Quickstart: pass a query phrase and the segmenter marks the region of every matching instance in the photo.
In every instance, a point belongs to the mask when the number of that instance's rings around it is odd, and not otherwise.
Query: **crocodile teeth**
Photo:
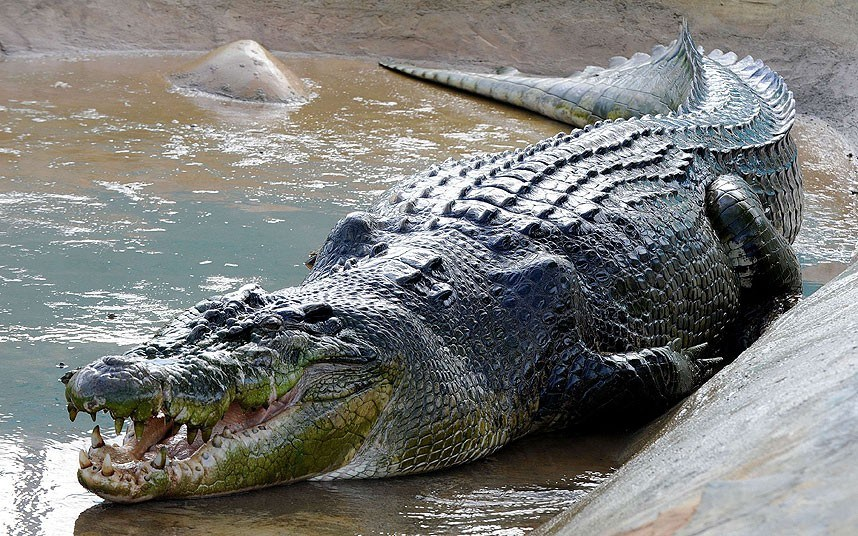
[[[186,440],[189,445],[193,443],[197,436],[198,429],[188,426],[187,429],[187,435]]]
[[[77,408],[73,405],[72,404],[68,404],[67,408],[68,410],[70,421],[74,422],[77,416],[78,412]]]
[[[102,475],[109,477],[113,475],[115,471],[112,464],[111,458],[109,453],[105,455],[101,471]]]
[[[145,429],[145,421],[134,421],[134,430],[136,439],[139,441],[142,439]]]
[[[207,427],[202,429],[202,438],[204,442],[208,442],[212,435],[213,429],[212,427]]]
[[[79,452],[79,461],[81,469],[85,469],[93,465],[89,457],[85,451],[81,449]]]
[[[221,447],[223,443],[221,436],[217,435],[212,439],[212,445],[216,448],[221,448]]]
[[[89,413],[93,422],[97,421],[96,420],[96,412],[93,412]]]
[[[160,450],[158,451],[150,462],[152,466],[157,469],[162,469],[165,467],[167,459],[167,448],[162,446]]]
[[[114,421],[116,436],[120,435],[122,432],[124,424],[124,419],[116,418]]]
[[[91,434],[91,443],[93,448],[102,448],[105,444],[100,432],[100,428],[97,424],[93,430]]]

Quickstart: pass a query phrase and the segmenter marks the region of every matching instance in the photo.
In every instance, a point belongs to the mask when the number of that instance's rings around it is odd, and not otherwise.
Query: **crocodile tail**
[[[650,54],[638,53],[629,58],[613,57],[606,68],[591,66],[568,77],[544,77],[525,75],[513,69],[507,69],[494,73],[478,73],[441,69],[424,68],[396,62],[380,62],[381,66],[411,76],[428,80],[531,110],[553,119],[579,127],[602,120],[635,117],[647,114],[660,114],[688,109],[702,93],[702,55],[692,41],[687,25],[683,22],[679,38],[668,46],[656,46]]]

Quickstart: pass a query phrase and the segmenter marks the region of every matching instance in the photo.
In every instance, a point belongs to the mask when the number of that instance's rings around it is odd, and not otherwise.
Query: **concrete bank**
[[[858,370],[858,262],[779,319],[762,338],[682,404],[667,419],[654,424],[649,432],[649,443],[613,475],[609,481],[573,509],[562,514],[543,527],[542,533],[568,535],[621,534],[625,535],[700,534],[854,534],[858,527]]]

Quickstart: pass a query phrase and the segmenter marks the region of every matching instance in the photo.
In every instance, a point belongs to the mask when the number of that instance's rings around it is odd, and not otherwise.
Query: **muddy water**
[[[301,484],[227,498],[123,507],[104,505],[75,482],[76,455],[92,425],[84,416],[69,424],[58,376],[70,369],[143,340],[176,311],[205,297],[254,281],[271,290],[298,283],[306,274],[302,262],[341,216],[365,205],[391,184],[442,159],[521,146],[557,132],[563,126],[518,111],[408,80],[380,70],[369,61],[298,57],[288,60],[294,71],[309,82],[317,96],[308,104],[293,108],[231,103],[171,93],[162,78],[187,59],[179,56],[114,56],[97,58],[8,60],[0,64],[0,532],[43,534],[233,533],[244,528],[263,534],[419,533],[520,534],[571,504],[612,471],[625,438],[532,437],[476,464],[435,474],[392,480]],[[845,185],[856,176],[835,133],[810,117],[798,129],[809,187],[809,218],[798,243],[810,292],[839,269],[851,256],[856,235],[856,200]],[[113,424],[98,417],[104,430]]]
[[[794,245],[802,265],[805,295],[812,292],[844,270],[848,263],[854,260],[858,251],[858,168],[853,150],[829,125],[817,118],[800,115],[794,131],[799,148],[799,158],[802,166],[805,191],[805,214],[802,227]]]

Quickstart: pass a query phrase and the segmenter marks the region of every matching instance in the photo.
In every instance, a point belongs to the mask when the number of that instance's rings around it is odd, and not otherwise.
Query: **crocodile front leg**
[[[559,358],[541,399],[540,415],[563,415],[561,420],[543,421],[539,423],[550,427],[586,424],[599,421],[610,422],[614,416],[622,416],[622,423],[631,423],[652,417],[685,397],[714,374],[722,360],[708,355],[706,343],[682,349],[678,339],[669,345],[622,353],[603,354],[590,350],[579,343],[568,349]],[[563,409],[557,412],[558,405]]]

